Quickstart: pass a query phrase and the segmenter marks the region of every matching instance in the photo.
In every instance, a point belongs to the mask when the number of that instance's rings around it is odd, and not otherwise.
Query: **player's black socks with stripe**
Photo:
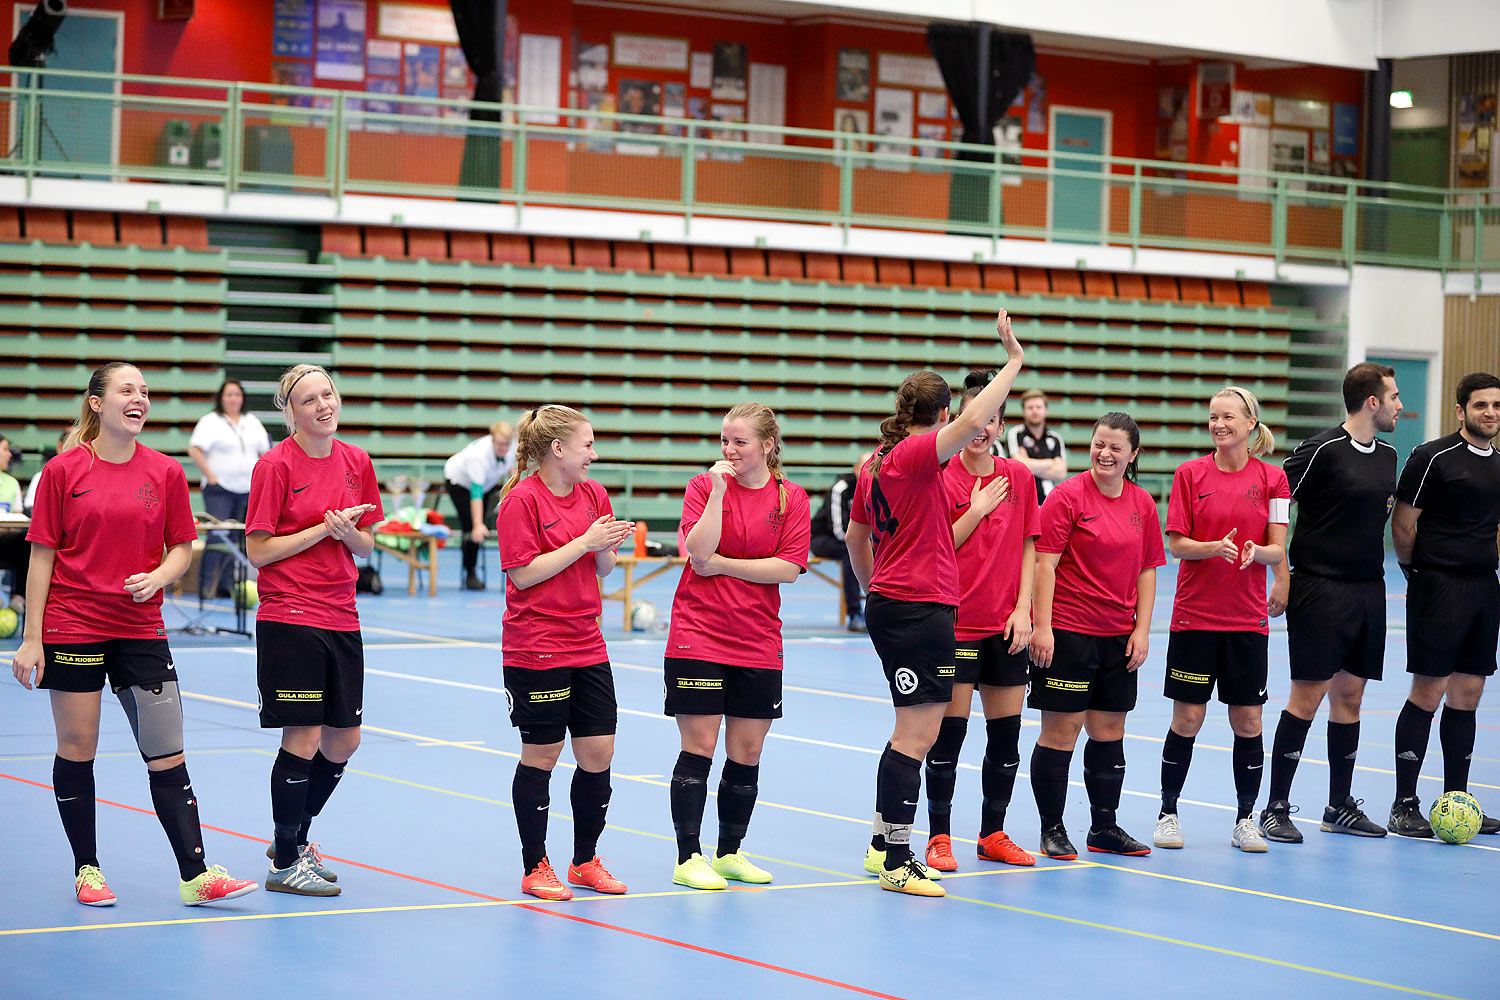
[[[877,773],[876,807],[871,840],[871,849],[883,853],[887,850],[888,845],[884,836],[884,826],[880,811],[881,795],[880,768],[878,764]],[[882,752],[887,754],[893,748],[888,740]]]
[[[575,769],[570,789],[570,799],[574,820],[575,839],[573,865],[583,865],[595,858],[599,838],[605,826],[607,809],[611,794],[611,772],[609,768],[599,772],[586,771],[581,766]]]
[[[518,763],[513,780],[512,798],[522,850],[523,871],[530,874],[546,856],[546,840],[550,803],[550,771]]]
[[[1020,715],[986,720],[986,748],[982,766],[982,802],[980,832],[981,839],[1003,829],[1019,766],[1019,737],[1021,726]]]
[[[943,717],[936,740],[926,756],[925,774],[929,816],[929,836],[949,835],[951,806],[955,788],[958,759],[967,731],[968,721],[967,717]]]
[[[83,865],[99,866],[96,841],[94,761],[71,761],[55,755],[53,766],[53,787],[60,817],[74,856],[74,876]]]
[[[678,847],[678,864],[685,863],[694,853],[701,853],[700,831],[707,795],[707,781],[712,762],[711,758],[681,750],[672,775],[669,789],[670,805]]]
[[[1329,805],[1336,808],[1343,806],[1351,794],[1353,773],[1355,765],[1361,723],[1337,723],[1330,720],[1327,725],[1327,739],[1330,776]]]
[[[1250,737],[1234,736],[1232,752],[1232,765],[1237,802],[1236,822],[1248,818],[1254,810],[1261,786],[1264,764],[1264,747],[1262,733]]]
[[[297,834],[297,844],[299,848],[309,842],[310,825],[313,819],[320,814],[343,775],[346,762],[332,762],[319,750],[312,759],[308,775],[307,794],[302,821]]]
[[[1030,767],[1031,780],[1042,829],[1061,823],[1065,807],[1068,776],[1073,752],[1046,747],[1039,743],[1034,746]]]
[[[884,827],[886,846],[885,868],[889,871],[897,868],[912,858],[910,838],[921,788],[921,762],[888,747],[881,757],[878,774],[877,809]]]
[[[726,757],[718,790],[719,831],[717,853],[720,857],[737,853],[746,834],[758,793],[758,765],[742,764]]]
[[[1083,759],[1085,784],[1091,807],[1091,829],[1095,831],[1103,830],[1115,824],[1125,771],[1123,740],[1101,741],[1090,739],[1085,743]]]
[[[1302,719],[1283,709],[1273,739],[1271,769],[1268,798],[1270,802],[1289,801],[1291,787],[1305,744],[1311,721]]]
[[[1191,764],[1195,742],[1195,736],[1184,736],[1169,728],[1163,743],[1161,758],[1161,815],[1176,814],[1178,810],[1178,800]]]
[[[307,808],[312,761],[298,756],[283,748],[278,751],[271,773],[271,797],[274,831],[274,852],[273,866],[278,869],[285,869],[296,863],[298,856],[298,836]]]
[[[185,763],[165,770],[148,771],[151,796],[156,814],[171,845],[178,864],[182,880],[188,881],[206,872],[201,829],[196,800]]]
[[[1444,705],[1439,726],[1440,742],[1444,757],[1444,790],[1467,790],[1471,759],[1476,737],[1476,710],[1456,710],[1448,705]]]
[[[1398,716],[1394,733],[1395,766],[1396,774],[1396,796],[1397,800],[1415,797],[1418,777],[1424,760],[1434,713],[1427,712],[1407,699]]]

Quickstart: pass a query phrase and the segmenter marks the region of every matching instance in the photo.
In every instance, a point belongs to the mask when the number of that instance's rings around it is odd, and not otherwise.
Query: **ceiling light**
[[[1394,91],[1390,94],[1389,103],[1392,108],[1403,109],[1410,109],[1413,105],[1412,96],[1410,91],[1403,90],[1399,91]]]

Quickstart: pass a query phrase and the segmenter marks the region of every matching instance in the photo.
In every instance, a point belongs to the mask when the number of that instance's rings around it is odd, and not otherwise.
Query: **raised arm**
[[[981,431],[992,415],[1005,400],[1019,373],[1024,357],[1024,351],[1012,331],[1008,314],[1002,309],[997,316],[997,332],[1007,354],[1007,361],[996,376],[960,414],[937,431],[937,449],[939,461],[945,461],[958,453],[968,441]]]

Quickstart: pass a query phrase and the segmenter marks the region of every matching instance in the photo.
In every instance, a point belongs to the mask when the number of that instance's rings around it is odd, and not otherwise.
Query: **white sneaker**
[[[1184,847],[1184,841],[1178,815],[1174,813],[1168,813],[1159,817],[1156,823],[1153,836],[1153,842],[1156,847],[1166,849],[1180,849]]]
[[[1234,827],[1231,839],[1232,846],[1248,853],[1265,853],[1268,849],[1268,845],[1257,824],[1253,812],[1249,817],[1237,821]]]

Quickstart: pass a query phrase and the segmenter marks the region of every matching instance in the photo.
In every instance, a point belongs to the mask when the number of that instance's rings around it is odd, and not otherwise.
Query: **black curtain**
[[[477,77],[473,101],[499,103],[502,95],[502,70],[507,8],[507,0],[450,0],[460,43],[469,67]],[[488,131],[480,133],[475,130],[466,135],[460,172],[460,186],[499,189],[501,175],[501,141],[498,133]],[[502,117],[496,108],[471,109],[470,121],[498,122]]]

